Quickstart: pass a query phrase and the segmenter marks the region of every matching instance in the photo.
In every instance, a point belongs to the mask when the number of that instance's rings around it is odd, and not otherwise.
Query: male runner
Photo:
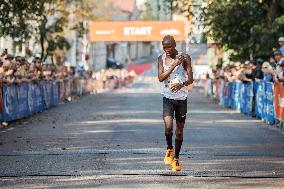
[[[179,161],[179,155],[181,147],[183,140],[183,130],[186,118],[187,108],[187,103],[188,89],[184,86],[187,86],[193,83],[193,76],[191,64],[191,60],[190,56],[186,54],[182,54],[176,50],[176,43],[173,37],[168,35],[163,38],[162,45],[165,53],[158,57],[158,78],[160,82],[164,82],[163,97],[163,116],[165,127],[165,133],[167,144],[167,151],[164,159],[164,163],[172,166],[172,171],[180,171],[181,167]],[[173,158],[174,151],[172,143],[173,129],[173,119],[174,115],[176,120],[176,128],[175,135],[176,133],[175,144],[175,154]]]

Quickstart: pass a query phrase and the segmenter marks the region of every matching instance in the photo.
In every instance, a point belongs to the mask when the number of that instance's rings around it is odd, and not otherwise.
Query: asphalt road
[[[184,134],[184,144],[182,148],[181,159],[183,170],[177,173],[171,172],[168,166],[162,164],[166,146],[162,118],[162,101],[158,85],[147,82],[138,82],[130,89],[85,96],[78,101],[65,104],[17,122],[13,123],[6,128],[0,128],[0,188],[7,188],[284,188],[284,136],[280,131],[264,124],[260,120],[254,119],[211,103],[201,94],[191,92],[188,107],[189,111]]]

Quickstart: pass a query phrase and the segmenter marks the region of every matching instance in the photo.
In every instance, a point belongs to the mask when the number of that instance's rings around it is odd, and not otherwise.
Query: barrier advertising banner
[[[231,108],[232,107],[232,103],[233,99],[232,98],[233,86],[233,82],[229,82],[228,85],[228,91],[227,95],[228,93],[227,100],[227,108]]]
[[[232,103],[231,105],[232,109],[239,110],[240,108],[240,95],[242,83],[240,82],[235,82],[233,83],[232,94]]]
[[[2,112],[2,117],[3,121],[10,121],[16,119],[17,115],[17,101],[18,101],[17,97],[17,93],[15,84],[7,85],[8,84],[3,84],[3,97],[4,103],[3,101],[4,106],[3,113]]]
[[[32,83],[31,82],[28,86],[28,105],[29,113],[32,114],[36,111],[36,107],[35,92],[35,87],[36,85]]]
[[[274,84],[274,102],[275,108],[274,106],[275,110],[276,118],[282,121],[284,121],[284,84],[282,83],[277,83],[279,84]]]
[[[240,109],[241,112],[247,115],[254,116],[254,115],[259,118],[263,119],[266,123],[270,124],[274,124],[276,119],[281,120],[279,121],[284,121],[284,83],[282,82],[276,83],[260,81],[260,82],[243,83],[239,82],[224,82],[223,85],[222,95],[220,101],[220,105],[223,105],[225,108]],[[215,94],[211,94],[212,97]]]
[[[223,105],[223,107],[228,107],[228,82],[224,82],[224,84],[222,92],[222,96],[220,102],[221,105]]]
[[[264,105],[265,89],[265,83],[263,82],[256,82],[255,84],[254,82],[254,87],[256,92],[255,93],[256,97],[255,95],[255,113],[258,118],[263,118],[264,116]]]
[[[20,119],[26,117],[28,114],[29,116],[28,95],[28,83],[21,83],[14,86],[16,86],[17,102],[17,114],[16,119]]]
[[[44,108],[43,92],[42,87],[40,83],[36,83],[35,85],[34,83],[34,94],[33,94],[34,96],[35,110],[33,111],[38,112],[39,112],[43,110]]]
[[[273,89],[273,83],[269,82],[266,82],[265,85],[265,108],[264,106],[265,114],[265,120],[270,124],[274,124],[274,116],[275,118],[274,113],[274,106]]]
[[[39,84],[41,84],[43,92],[43,97],[44,101],[45,109],[50,108],[52,105],[52,83],[47,81],[43,81]]]
[[[247,84],[242,84],[241,91],[242,91],[241,94],[241,103],[240,108],[242,113],[249,115],[253,114],[252,113],[252,109],[253,87],[251,83],[245,83]]]
[[[246,105],[245,107],[246,103],[246,99],[245,90],[245,85],[243,84],[241,85],[240,98],[240,111],[243,113],[247,112],[246,111]]]

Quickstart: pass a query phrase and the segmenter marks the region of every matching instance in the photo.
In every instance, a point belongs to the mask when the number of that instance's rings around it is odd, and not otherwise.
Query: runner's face
[[[174,52],[175,46],[173,42],[164,42],[162,43],[163,49],[165,52],[167,56],[169,56],[173,54]]]

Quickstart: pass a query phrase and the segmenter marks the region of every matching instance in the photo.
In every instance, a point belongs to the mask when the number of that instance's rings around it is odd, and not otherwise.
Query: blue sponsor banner
[[[44,81],[40,82],[42,88],[43,96],[44,104],[44,108],[47,109],[51,107],[52,105],[52,99],[53,101],[52,94],[52,82],[48,81]]]
[[[28,86],[28,103],[29,113],[31,114],[42,111],[44,109],[44,105],[42,91],[41,87],[39,83],[30,83]]]
[[[256,82],[255,84],[254,82],[255,98],[255,113],[258,118],[264,118],[264,106],[265,90],[265,83],[263,82]]]
[[[269,124],[275,124],[274,96],[274,84],[270,82],[261,81],[261,82],[250,83],[246,83],[234,82],[225,83],[223,88],[221,101],[220,104],[227,108],[240,109],[242,113],[248,115],[252,115],[253,107],[256,116],[265,120]]]
[[[20,119],[25,117],[29,115],[28,100],[28,83],[23,82],[23,83],[18,84],[14,85],[16,86],[17,96],[17,115],[15,119]]]
[[[45,109],[49,108],[49,107],[58,105],[59,101],[60,101],[59,84],[53,81],[40,81],[42,82],[30,83],[25,83],[25,82],[18,84],[3,84],[2,88],[3,108],[2,114],[1,116],[1,120],[6,122],[14,120],[23,118],[33,114],[33,113],[40,112]]]
[[[248,115],[252,115],[252,106],[253,102],[252,104],[253,98],[253,87],[252,83],[249,83],[245,85],[246,95],[246,114]]]
[[[228,83],[226,82],[225,81],[223,85],[222,96],[220,102],[220,103],[223,107],[227,107],[228,92]]]
[[[232,107],[233,100],[232,96],[233,90],[233,82],[229,82],[228,85],[227,100],[227,105],[226,103],[227,106],[225,107],[230,108]]]
[[[265,85],[265,110],[264,108],[265,112],[265,120],[270,124],[274,124],[275,122],[274,105],[273,88],[273,83],[269,82],[266,82]]]
[[[221,90],[220,88],[220,94],[219,99],[220,97],[219,101],[220,99],[219,104],[220,105],[224,106],[224,97],[223,99],[224,94],[225,82],[223,81],[224,82],[220,82],[220,86]],[[86,85],[89,85],[87,82]]]
[[[240,82],[235,82],[233,83],[232,94],[232,103],[231,105],[232,109],[238,110],[239,108],[240,110],[240,95],[242,83]]]
[[[243,84],[241,85],[240,98],[240,111],[243,113],[247,112],[246,111],[246,107],[245,109],[246,105],[246,99],[245,88],[245,84]]]
[[[33,83],[30,83],[28,86],[28,105],[29,113],[32,114],[36,112],[36,106],[35,102],[36,104],[35,95],[35,86],[37,86]]]
[[[52,104],[53,106],[57,106],[59,102],[59,85],[58,87],[57,82],[52,82]]]
[[[11,85],[3,84],[3,110],[2,117],[3,121],[11,121],[16,119],[17,115],[17,108],[18,110],[17,103],[18,99],[17,98],[17,89],[15,84],[9,84]]]
[[[34,84],[34,94],[33,92],[34,97],[33,97],[35,105],[35,110],[33,111],[38,112],[43,111],[45,107],[44,103],[43,92],[42,87],[40,82],[38,82]]]
[[[241,112],[245,114],[250,115],[252,114],[252,108],[253,92],[253,87],[251,83],[246,83],[242,85],[241,90],[241,95],[240,106]]]

